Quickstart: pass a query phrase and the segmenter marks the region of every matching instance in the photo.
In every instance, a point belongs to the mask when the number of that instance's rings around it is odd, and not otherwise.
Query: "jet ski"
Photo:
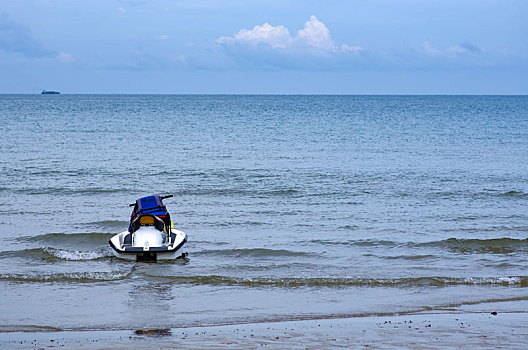
[[[123,259],[137,261],[147,261],[170,260],[185,257],[185,253],[181,255],[177,251],[187,242],[187,236],[184,232],[174,229],[170,215],[163,203],[164,199],[174,197],[171,195],[165,196],[153,195],[137,199],[136,202],[129,205],[134,207],[130,219],[129,229],[112,237],[109,242],[115,256]]]

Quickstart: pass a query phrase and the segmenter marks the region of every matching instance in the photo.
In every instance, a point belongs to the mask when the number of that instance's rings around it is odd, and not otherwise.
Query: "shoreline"
[[[372,348],[376,349],[393,348],[452,348],[462,346],[476,348],[496,347],[516,349],[525,346],[528,342],[528,312],[480,312],[448,311],[386,316],[373,316],[250,323],[209,326],[196,326],[160,329],[115,330],[25,331],[8,331],[0,333],[0,348],[24,349],[61,347],[89,349],[124,348],[146,349],[154,347],[163,348],[209,349],[234,348],[304,349],[309,348]]]

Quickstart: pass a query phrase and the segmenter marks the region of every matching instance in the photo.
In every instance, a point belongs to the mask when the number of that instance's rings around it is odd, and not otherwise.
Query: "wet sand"
[[[250,348],[287,349],[344,348],[389,349],[396,348],[431,349],[472,348],[497,348],[518,349],[525,348],[528,343],[528,313],[511,312],[505,313],[496,312],[476,313],[443,313],[436,313],[389,316],[363,317],[324,319],[192,327],[185,328],[97,331],[91,330],[8,332],[0,333],[0,348],[23,349],[46,348],[107,349],[162,349],[173,348],[196,349],[243,349]]]

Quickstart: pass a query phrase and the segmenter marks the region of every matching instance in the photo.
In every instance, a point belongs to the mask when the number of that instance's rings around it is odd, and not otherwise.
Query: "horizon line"
[[[113,93],[92,93],[88,92],[78,93],[64,93],[60,92],[60,94],[48,95],[45,97],[65,95],[71,96],[78,95],[148,95],[171,96],[528,96],[528,93],[121,93],[117,92]],[[0,95],[43,95],[40,93],[6,93],[0,92]]]

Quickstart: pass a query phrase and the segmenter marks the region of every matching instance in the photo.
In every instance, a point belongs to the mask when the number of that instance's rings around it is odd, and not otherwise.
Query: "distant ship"
[[[40,93],[43,94],[60,94],[60,92],[56,91],[48,90],[44,90]]]

